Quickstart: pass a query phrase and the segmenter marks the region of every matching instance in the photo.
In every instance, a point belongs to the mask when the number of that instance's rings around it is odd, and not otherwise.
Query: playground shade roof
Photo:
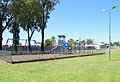
[[[58,35],[59,38],[66,38],[66,36],[64,35]]]

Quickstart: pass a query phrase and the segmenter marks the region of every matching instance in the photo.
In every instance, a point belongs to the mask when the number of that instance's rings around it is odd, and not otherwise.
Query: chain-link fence
[[[90,50],[86,49],[80,49],[82,50],[78,49],[69,49],[71,50],[67,49],[64,49],[60,47],[59,48],[51,52],[50,51],[51,48],[49,48],[45,49],[45,52],[43,53],[40,52],[42,51],[21,51],[20,48],[17,52],[13,50],[11,51],[12,50],[8,51],[0,51],[0,58],[5,60],[9,62],[15,63],[20,62],[36,61],[46,60],[55,59],[69,58],[72,57],[88,56],[95,55],[103,54],[107,51],[104,49],[88,49]]]
[[[12,62],[12,56],[11,51],[0,51],[0,58],[9,62]]]

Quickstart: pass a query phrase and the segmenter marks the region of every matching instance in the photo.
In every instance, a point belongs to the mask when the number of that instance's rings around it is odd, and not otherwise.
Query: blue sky
[[[108,42],[108,12],[103,12],[102,9],[108,9],[112,8],[112,6],[116,5],[120,6],[120,2],[119,0],[61,0],[59,4],[55,7],[55,10],[51,13],[50,18],[47,25],[47,29],[45,31],[45,39],[49,38],[53,36],[55,36],[57,40],[58,39],[57,35],[66,35],[66,40],[71,39],[69,38],[77,39],[81,38],[81,40],[83,40],[89,38],[94,39],[95,42]],[[112,11],[112,41],[120,41],[120,7],[118,7]],[[3,39],[3,43],[5,43],[7,39],[8,38],[12,38],[12,34],[9,33],[8,30],[6,30],[3,35],[5,38]],[[39,42],[41,41],[41,33],[36,32],[33,37],[32,39],[34,39]],[[20,37],[21,39],[26,38],[27,40],[27,33],[22,30],[21,29]]]

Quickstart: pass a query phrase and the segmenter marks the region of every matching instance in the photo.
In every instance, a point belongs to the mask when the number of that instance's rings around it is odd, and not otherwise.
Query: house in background
[[[98,43],[100,44],[94,43],[96,44],[85,45],[85,48],[88,49],[103,49],[107,48],[105,44]]]

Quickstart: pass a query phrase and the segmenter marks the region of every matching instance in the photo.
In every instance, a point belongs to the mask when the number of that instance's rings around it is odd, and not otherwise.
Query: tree
[[[51,38],[52,45],[55,46],[56,44],[56,39],[53,35]]]
[[[114,45],[111,41],[110,46],[114,46]]]
[[[14,2],[14,7],[17,7],[17,8],[13,11],[16,13],[17,13],[17,17],[20,24],[20,25],[23,29],[24,30],[28,33],[28,39],[29,51],[31,51],[31,46],[30,41],[35,31],[35,30],[40,31],[37,25],[37,24],[36,20],[37,22],[36,17],[36,11],[37,13],[38,9],[36,9],[38,5],[37,4],[38,2],[34,0],[19,0],[21,1],[17,0]],[[20,4],[18,8],[17,6],[19,5],[17,4]]]
[[[15,40],[13,40],[13,45],[14,43],[16,54],[17,52],[17,45],[19,45],[19,40],[16,40],[20,38],[19,35],[20,31],[19,26],[19,22],[18,24],[17,20],[14,20],[14,21],[11,26],[10,28],[9,26],[10,33],[13,33],[13,39],[17,39]]]
[[[19,42],[19,46],[22,46],[22,44],[23,43]]]
[[[50,39],[46,39],[45,42],[45,47],[53,47],[52,41]]]
[[[11,25],[12,21],[13,21],[14,15],[12,15],[10,11],[12,9],[10,7],[12,3],[12,0],[0,0],[0,50],[2,50],[2,44],[3,36],[2,38],[3,33],[6,29],[7,28]]]
[[[117,42],[113,42],[113,45],[116,46],[120,46],[120,42],[119,41]]]
[[[94,40],[92,39],[86,39],[86,43],[87,45],[95,43],[94,42]]]
[[[72,38],[68,40],[69,45],[70,44],[74,43],[74,38],[73,40]]]
[[[52,10],[53,12],[55,5],[60,1],[58,0],[39,0],[40,2],[40,6],[42,9],[42,11],[41,15],[37,15],[38,17],[37,18],[39,19],[37,19],[39,23],[39,26],[41,30],[42,37],[41,50],[43,53],[44,51],[44,33],[45,29],[47,26],[48,19],[51,17],[49,16],[51,12]],[[41,6],[42,4],[42,7]]]
[[[75,43],[74,38],[73,40],[72,38],[68,40],[69,47],[70,46],[72,46],[72,48],[75,48]]]

